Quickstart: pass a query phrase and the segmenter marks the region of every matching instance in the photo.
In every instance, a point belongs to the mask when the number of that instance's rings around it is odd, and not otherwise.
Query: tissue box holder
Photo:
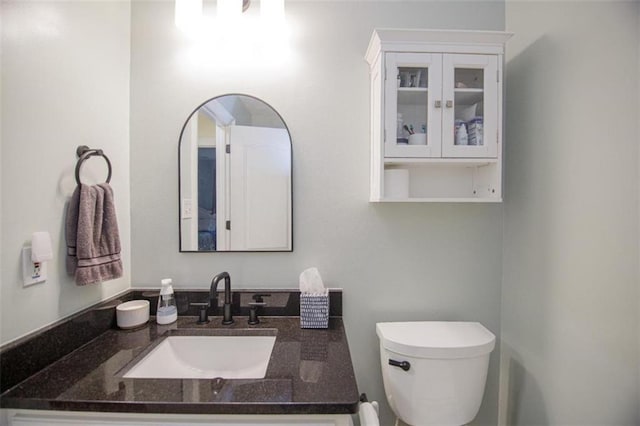
[[[300,293],[300,320],[301,328],[311,328],[324,329],[328,328],[329,314],[329,295],[319,295],[304,293]]]

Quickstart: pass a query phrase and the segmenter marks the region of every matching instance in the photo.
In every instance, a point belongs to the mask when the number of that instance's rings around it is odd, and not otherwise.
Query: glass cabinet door
[[[441,101],[442,81],[442,54],[414,53],[386,53],[385,58],[386,76],[384,97],[385,111],[385,140],[384,153],[385,157],[441,157],[441,131],[442,109]]]
[[[482,55],[444,54],[443,59],[443,101],[444,105],[442,120],[442,157],[494,158],[498,156],[498,59],[496,55]]]

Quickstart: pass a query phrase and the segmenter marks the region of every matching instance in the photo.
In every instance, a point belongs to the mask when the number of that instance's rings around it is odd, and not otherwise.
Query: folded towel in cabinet
[[[95,185],[79,185],[74,192],[69,202],[66,221],[67,259],[66,265],[68,274],[75,277],[76,284],[82,285],[109,280],[121,277],[123,273],[121,257],[121,247],[112,187],[107,183]]]

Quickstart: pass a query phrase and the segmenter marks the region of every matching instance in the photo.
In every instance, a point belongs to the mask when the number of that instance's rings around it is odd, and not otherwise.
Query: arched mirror
[[[180,252],[235,251],[292,251],[292,146],[289,131],[281,116],[268,104],[254,97],[240,94],[230,94],[209,99],[193,111],[184,124],[179,138],[179,212]]]

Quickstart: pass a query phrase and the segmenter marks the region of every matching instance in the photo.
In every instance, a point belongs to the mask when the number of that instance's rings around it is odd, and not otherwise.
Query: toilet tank
[[[495,346],[495,336],[478,322],[446,322],[424,321],[422,322],[402,322],[380,323],[376,324],[376,331],[380,341],[380,352],[384,387],[388,401],[396,416],[409,425],[461,425],[471,422],[476,416],[483,398],[487,375],[490,354]],[[389,360],[398,365],[390,365]]]

